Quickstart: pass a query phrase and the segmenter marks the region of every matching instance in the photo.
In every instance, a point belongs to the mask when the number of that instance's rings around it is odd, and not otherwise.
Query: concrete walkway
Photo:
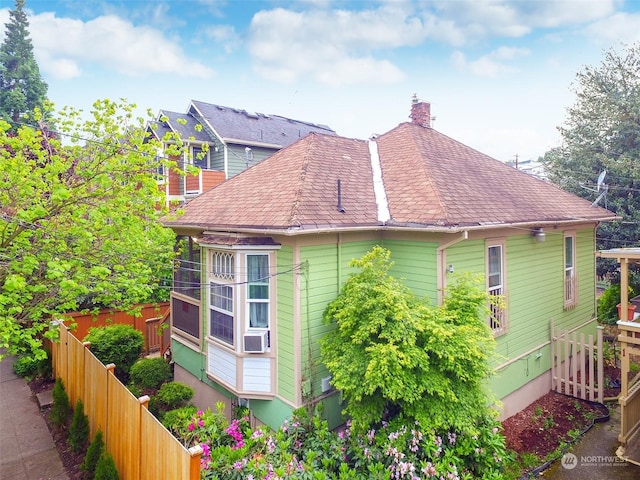
[[[616,451],[619,447],[618,436],[620,429],[620,423],[619,406],[615,405],[615,409],[611,410],[610,418],[607,422],[597,423],[574,445],[567,452],[562,459],[554,462],[550,468],[544,471],[542,477],[547,479],[562,480],[609,480],[618,479],[623,480],[640,479],[640,466],[623,461],[616,456]]]
[[[46,423],[40,412],[40,408],[36,399],[25,380],[15,375],[12,367],[14,358],[8,357],[0,361],[0,480],[69,480],[59,456]]]

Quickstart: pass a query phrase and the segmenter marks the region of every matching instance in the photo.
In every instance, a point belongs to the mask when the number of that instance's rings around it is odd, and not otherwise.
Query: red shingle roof
[[[597,221],[615,218],[614,214],[555,186],[506,165],[432,129],[409,123],[404,123],[376,139],[385,189],[391,218],[386,224],[427,229],[458,228],[538,222],[555,222],[581,220]],[[331,228],[368,228],[381,226],[378,217],[369,149],[366,141],[313,133],[294,144],[188,203],[182,216],[165,223],[169,226],[190,226],[208,229],[250,229],[310,231]],[[343,213],[338,211],[338,179],[341,184]]]

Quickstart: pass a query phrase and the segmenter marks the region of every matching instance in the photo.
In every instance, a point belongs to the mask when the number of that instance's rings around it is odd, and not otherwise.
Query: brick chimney
[[[412,123],[426,128],[431,128],[430,104],[428,102],[424,102],[417,99],[417,96],[414,95],[412,99],[411,111],[410,118]]]

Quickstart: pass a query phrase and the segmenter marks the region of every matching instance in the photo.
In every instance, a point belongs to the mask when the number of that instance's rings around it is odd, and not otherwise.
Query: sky
[[[121,0],[25,0],[30,34],[41,75],[48,85],[48,97],[58,109],[68,105],[88,112],[95,100],[108,98],[136,104],[140,116],[165,110],[186,112],[190,99],[326,125],[345,137],[366,139],[408,121],[413,96],[430,103],[434,129],[501,161],[534,160],[561,142],[557,128],[565,122],[567,108],[574,104],[576,75],[587,66],[599,67],[607,50],[619,50],[640,40],[640,0],[391,0],[387,1],[277,0]],[[0,32],[3,38],[14,0],[0,0]]]

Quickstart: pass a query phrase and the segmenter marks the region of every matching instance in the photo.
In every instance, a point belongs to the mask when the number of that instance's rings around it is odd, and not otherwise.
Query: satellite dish
[[[597,191],[601,191],[600,190],[603,184],[607,171],[605,170],[600,173],[600,174],[597,181]]]
[[[597,192],[600,192],[602,189],[602,192],[594,201],[591,206],[593,207],[597,206],[600,201],[604,198],[604,208],[607,208],[607,202],[606,195],[608,190],[608,186],[604,183],[604,179],[606,175],[606,169],[600,173],[597,182]]]

